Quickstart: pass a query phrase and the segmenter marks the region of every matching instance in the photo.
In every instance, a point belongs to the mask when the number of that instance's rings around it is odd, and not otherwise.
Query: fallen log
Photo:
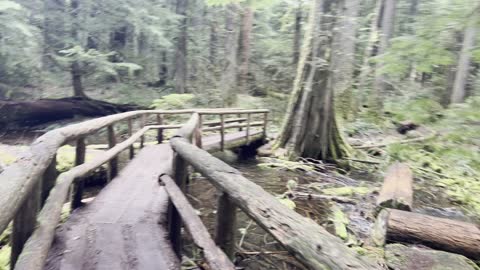
[[[388,244],[385,249],[385,257],[386,263],[389,269],[402,270],[408,270],[415,269],[420,270],[443,269],[452,269],[473,270],[477,269],[472,261],[463,256],[446,252],[415,247],[409,247],[399,244]]]
[[[68,119],[72,119],[76,117],[96,117],[109,115],[134,110],[147,109],[140,106],[131,104],[115,104],[103,101],[87,98],[73,97],[58,99],[43,99],[32,101],[0,101],[0,129],[7,130],[13,130],[21,128],[30,127],[56,121]]]
[[[460,254],[473,259],[480,259],[480,229],[474,224],[453,220],[404,211],[393,209],[385,209],[380,212],[374,226],[373,237],[374,243],[381,246],[388,242],[396,242],[422,244],[432,248]]]
[[[401,163],[397,162],[389,167],[386,174],[384,178],[384,182],[378,197],[377,198],[377,206],[379,207],[392,208],[410,211],[412,209],[413,195],[413,175],[408,165]]]

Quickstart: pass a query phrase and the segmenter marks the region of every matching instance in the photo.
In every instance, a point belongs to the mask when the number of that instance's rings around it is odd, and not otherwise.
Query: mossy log
[[[433,248],[463,255],[473,259],[480,259],[480,229],[474,224],[453,220],[404,211],[393,209],[383,209],[378,216],[374,230],[374,242],[378,245],[382,245],[386,242],[396,242],[421,244]]]
[[[398,270],[409,270],[413,269],[420,270],[476,270],[478,269],[472,261],[463,256],[442,251],[433,250],[415,247],[409,247],[399,244],[388,244],[385,249],[385,259],[389,269]]]
[[[389,167],[385,176],[383,185],[379,194],[377,198],[377,206],[381,207],[392,208],[410,211],[412,209],[413,197],[413,174],[408,165],[401,163],[397,162]]]
[[[13,130],[21,128],[30,127],[51,122],[68,119],[72,119],[76,117],[97,117],[135,110],[146,109],[140,106],[131,104],[116,104],[87,98],[75,97],[58,99],[44,99],[33,101],[0,101],[0,128],[6,130]]]

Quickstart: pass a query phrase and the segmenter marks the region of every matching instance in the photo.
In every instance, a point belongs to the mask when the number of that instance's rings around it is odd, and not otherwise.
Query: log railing
[[[157,142],[161,143],[164,138],[163,131],[169,129],[178,129],[183,125],[164,125],[164,115],[195,114],[199,119],[203,116],[218,115],[222,118],[226,115],[235,114],[268,114],[267,110],[200,109],[198,110],[175,110],[171,111],[157,110],[128,112],[104,117],[87,121],[51,131],[38,138],[31,146],[29,150],[13,164],[6,168],[0,175],[0,234],[4,231],[9,223],[13,221],[12,247],[11,266],[15,265],[15,269],[42,269],[57,226],[60,221],[60,216],[63,205],[69,194],[70,187],[73,186],[71,206],[72,210],[80,206],[83,192],[83,183],[82,179],[104,164],[108,164],[108,179],[112,179],[118,174],[118,155],[127,148],[131,159],[134,155],[134,143],[139,140],[142,147],[145,141],[145,133],[153,129],[157,129]],[[108,145],[109,149],[91,161],[85,163],[86,149],[86,137],[104,128],[107,128]],[[74,141],[76,148],[75,167],[57,177],[56,166],[56,157],[57,151],[61,146]],[[118,144],[114,126],[122,121],[127,121],[129,138]],[[141,129],[133,134],[133,121],[140,119]],[[147,125],[147,117],[156,114],[156,125]],[[201,143],[201,126],[197,126],[196,141]],[[240,123],[247,120],[241,119],[230,119],[224,121],[230,123]],[[208,128],[219,124],[215,122],[204,122]],[[224,126],[221,131],[223,141],[225,130],[232,127]]]
[[[309,269],[380,269],[380,267],[363,260],[351,250],[346,247],[341,240],[334,236],[310,219],[304,217],[283,205],[280,201],[257,185],[244,177],[240,172],[198,147],[192,144],[192,138],[198,137],[201,132],[201,115],[194,114],[188,123],[182,127],[170,141],[174,154],[171,174],[175,180],[173,181],[166,175],[160,176],[160,180],[165,184],[168,194],[177,194],[179,190],[184,192],[188,175],[187,165],[191,165],[194,169],[208,179],[221,193],[218,201],[215,243],[225,252],[228,257],[233,257],[236,226],[236,209],[239,208],[270,234],[292,254]],[[170,238],[177,254],[181,251],[181,243],[180,226],[184,223],[195,240],[195,231],[191,231],[197,222],[197,217],[184,209],[188,207],[178,202],[171,196],[172,203],[169,209],[168,221]],[[223,116],[220,122],[221,130],[225,129]],[[251,123],[247,119],[247,139]],[[233,269],[225,267],[216,269]],[[250,119],[249,113],[246,118]]]

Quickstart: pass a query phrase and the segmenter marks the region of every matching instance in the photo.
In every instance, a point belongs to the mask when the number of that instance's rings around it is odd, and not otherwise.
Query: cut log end
[[[377,206],[380,208],[393,208],[402,210],[411,211],[413,202],[413,174],[408,165],[401,163],[397,162],[389,167],[385,176],[383,185],[381,190],[377,199]]]

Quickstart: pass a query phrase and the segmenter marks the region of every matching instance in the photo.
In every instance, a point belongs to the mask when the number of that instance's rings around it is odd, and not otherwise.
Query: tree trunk
[[[210,63],[212,66],[216,65],[217,61],[217,55],[218,35],[218,21],[214,17],[211,22],[210,23],[210,31],[209,50],[209,59]],[[218,14],[214,13],[213,16],[217,15]]]
[[[241,59],[239,79],[239,85],[244,93],[248,93],[249,87],[248,83],[249,71],[249,65],[251,49],[251,39],[252,31],[254,16],[254,12],[250,6],[246,5],[243,11],[242,21],[240,53]]]
[[[296,68],[297,66],[299,61],[301,45],[301,38],[302,24],[301,26],[302,20],[302,14],[303,16],[302,10],[303,0],[298,0],[298,5],[295,12],[295,22],[294,29],[293,50],[293,59],[292,63]]]
[[[338,107],[345,120],[352,108],[353,94],[353,81],[355,66],[355,46],[357,27],[358,25],[357,18],[360,7],[360,0],[350,0],[347,5],[346,1],[343,1],[339,8],[338,12],[339,18],[333,34],[333,39],[331,67],[332,74],[331,81],[332,90],[338,98],[339,102]]]
[[[339,131],[334,112],[334,96],[331,84],[331,71],[322,60],[326,58],[330,41],[325,42],[319,38],[325,24],[332,26],[331,16],[320,17],[320,14],[325,14],[329,12],[329,2],[325,3],[320,0],[313,1],[309,17],[309,25],[305,36],[293,92],[276,146],[286,149],[290,159],[296,156],[309,157],[325,160],[334,160],[348,155],[348,148]]]
[[[51,63],[55,61],[52,55],[56,54],[59,50],[63,49],[65,45],[64,41],[66,37],[65,28],[64,14],[66,14],[65,8],[65,4],[63,0],[44,0],[44,12],[43,33],[44,45],[42,62],[44,67],[50,67]]]
[[[176,5],[176,13],[182,17],[179,27],[180,29],[177,37],[175,59],[175,75],[174,73],[175,91],[179,94],[188,92],[187,87],[187,57],[188,22],[187,18],[188,0],[177,0]]]
[[[394,32],[395,21],[397,0],[385,0],[383,10],[381,28],[381,32],[380,43],[378,49],[378,55],[385,54],[390,44],[390,40],[393,36]],[[375,94],[371,96],[374,98],[372,109],[377,115],[383,108],[383,98],[385,94],[388,84],[386,83],[386,79],[385,75],[381,73],[382,65],[377,63],[376,68],[375,86],[374,84]]]
[[[233,105],[236,101],[237,79],[237,50],[238,42],[237,19],[237,13],[238,7],[234,4],[229,4],[226,9],[226,19],[225,52],[225,66],[224,64],[221,80],[221,85],[223,100],[223,106],[228,107]]]
[[[357,86],[356,105],[354,106],[354,110],[355,114],[358,111],[361,104],[365,104],[367,95],[365,94],[369,88],[367,82],[370,75],[372,71],[372,67],[370,61],[371,57],[374,56],[375,52],[376,45],[378,41],[378,29],[380,24],[382,12],[383,0],[376,0],[375,12],[370,23],[370,30],[368,42],[363,53],[363,61],[358,79]]]
[[[70,67],[70,69],[72,80],[72,85],[74,93],[74,96],[81,97],[86,97],[83,87],[82,80],[82,71],[81,64],[77,61],[73,61]],[[80,0],[71,0],[70,4],[71,12],[71,33],[72,39],[74,43],[79,43],[79,34],[80,24],[79,20],[80,8]]]
[[[475,44],[476,34],[476,25],[477,19],[475,13],[470,20],[469,25],[466,27],[464,35],[462,48],[460,54],[457,67],[453,89],[450,101],[452,103],[461,103],[465,100],[466,92],[466,88],[470,67],[471,50],[472,50]]]

